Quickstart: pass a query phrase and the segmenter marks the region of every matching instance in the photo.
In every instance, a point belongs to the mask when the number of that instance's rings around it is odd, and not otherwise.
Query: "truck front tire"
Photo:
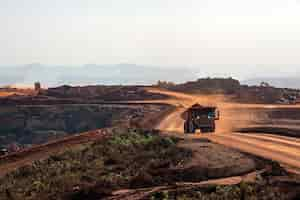
[[[184,133],[186,134],[190,131],[188,129],[187,122],[184,122]]]
[[[191,133],[195,133],[195,130],[194,125],[191,121],[189,124],[189,132]]]

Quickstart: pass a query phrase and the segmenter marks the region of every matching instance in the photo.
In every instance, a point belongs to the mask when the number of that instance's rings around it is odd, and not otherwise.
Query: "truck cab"
[[[203,106],[199,104],[195,104],[186,110],[185,116],[184,129],[184,133],[195,133],[196,129],[200,129],[202,133],[209,132],[215,132],[215,120],[219,120],[219,112],[216,107],[204,106]]]

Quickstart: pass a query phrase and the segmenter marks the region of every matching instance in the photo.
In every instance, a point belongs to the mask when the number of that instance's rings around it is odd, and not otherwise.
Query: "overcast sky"
[[[276,75],[293,74],[300,71],[300,2],[296,0],[157,0],[0,0],[0,65],[26,64],[31,63],[79,65],[89,63],[103,64],[128,63],[169,67],[176,66],[209,66],[203,69],[203,74],[208,73],[225,74],[231,71],[245,75],[266,72]]]

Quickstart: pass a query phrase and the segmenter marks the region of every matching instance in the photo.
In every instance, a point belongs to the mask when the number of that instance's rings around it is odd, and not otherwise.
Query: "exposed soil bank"
[[[235,130],[236,132],[245,133],[260,133],[269,134],[278,135],[287,136],[291,137],[300,138],[300,126],[299,129],[286,128],[278,127],[270,127],[258,126],[256,127],[252,127],[242,128]]]
[[[49,105],[27,106],[0,106],[0,145],[7,145],[13,142],[16,142],[22,145],[27,145],[44,143],[51,139],[56,139],[70,134],[77,133],[118,125],[129,126],[133,121],[137,121],[141,122],[142,119],[146,120],[151,116],[157,116],[165,112],[169,109],[169,106],[160,104],[153,105],[147,104],[143,105],[133,104],[129,105],[123,104],[107,104],[101,105],[94,104],[90,105]]]
[[[284,108],[278,109],[280,108],[274,108],[276,109],[272,109],[268,114],[269,118],[274,119],[282,119],[282,118],[286,119],[290,119],[299,120],[300,118],[300,108]]]
[[[236,119],[232,119],[233,123],[233,132],[250,133],[262,133],[278,135],[293,137],[300,137],[300,108],[248,108],[241,110],[239,117],[243,120],[237,121],[233,121]],[[231,110],[228,112],[230,116],[233,114]]]

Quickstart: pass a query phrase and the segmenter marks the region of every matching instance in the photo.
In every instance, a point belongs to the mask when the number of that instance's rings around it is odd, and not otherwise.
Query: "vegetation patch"
[[[156,192],[144,199],[159,200],[286,200],[295,198],[297,194],[290,189],[289,193],[282,190],[287,190],[281,188],[277,186],[271,185],[264,182],[248,183],[242,182],[236,185],[223,186],[211,185],[199,187],[195,187],[175,190]]]
[[[57,155],[52,155],[48,159],[41,161],[36,161],[32,165],[21,168],[7,175],[0,180],[0,199],[16,200],[20,199],[24,200],[39,199],[98,199],[110,194],[114,190],[122,188],[135,188],[152,186],[156,185],[167,184],[168,177],[164,177],[163,172],[169,169],[185,162],[191,157],[191,152],[187,149],[176,147],[178,139],[169,137],[162,137],[150,131],[136,130],[125,130],[117,129],[109,139],[99,141],[89,145],[83,145],[79,148],[69,150]]]
[[[299,176],[297,175],[288,174],[277,162],[269,161],[268,169],[267,167],[263,173],[257,174],[255,180],[249,181],[241,181],[240,183],[231,185],[216,185],[212,184],[204,185],[198,185],[188,184],[179,186],[179,185],[168,186],[154,192],[150,192],[150,194],[143,197],[142,199],[161,200],[294,200],[299,199],[300,193],[300,189]]]

